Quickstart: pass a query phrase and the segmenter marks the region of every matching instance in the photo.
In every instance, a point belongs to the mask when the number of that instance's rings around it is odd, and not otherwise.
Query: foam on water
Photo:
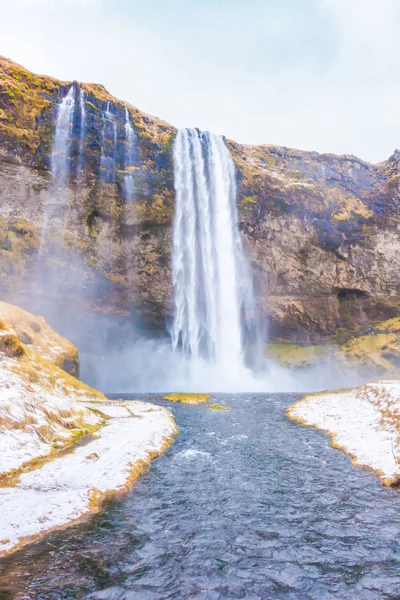
[[[174,146],[174,158],[176,201],[173,232],[173,258],[174,317],[171,334],[173,350],[189,357],[190,381],[202,381],[206,370],[213,380],[220,381],[216,388],[223,389],[232,384],[232,377],[238,384],[253,377],[246,365],[244,357],[244,333],[254,327],[254,303],[252,279],[238,228],[238,217],[236,203],[236,184],[234,163],[222,137],[192,129],[183,129],[178,132]]]

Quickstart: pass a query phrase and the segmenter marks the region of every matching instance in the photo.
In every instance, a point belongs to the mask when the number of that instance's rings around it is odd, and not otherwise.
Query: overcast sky
[[[1,21],[0,53],[36,72],[52,75],[61,79],[103,83],[112,94],[177,126],[199,127],[223,134],[239,142],[279,144],[303,149],[354,154],[373,163],[386,159],[400,143],[400,0],[0,0]]]

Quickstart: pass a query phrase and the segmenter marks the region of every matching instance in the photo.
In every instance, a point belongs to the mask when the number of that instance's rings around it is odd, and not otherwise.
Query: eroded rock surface
[[[137,314],[145,329],[162,334],[172,314],[171,266],[172,222],[174,203],[172,145],[176,129],[111,96],[101,85],[73,83],[85,92],[87,113],[83,176],[78,170],[79,121],[73,122],[69,185],[62,204],[57,203],[49,171],[56,105],[72,84],[31,73],[8,60],[0,58],[0,294],[2,298],[17,298],[20,305],[29,305],[27,298],[33,287],[45,301],[55,300],[67,310],[77,303],[77,289],[84,293],[88,311],[128,319]],[[400,154],[397,150],[388,161],[374,166],[355,157],[306,152],[275,146],[249,146],[227,141],[237,168],[239,223],[256,279],[257,299],[263,322],[268,326],[271,340],[320,343],[337,335],[343,329],[356,331],[368,322],[388,320],[400,314],[400,253],[399,208]],[[108,102],[117,124],[116,177],[112,180],[100,172],[102,118]],[[134,180],[134,199],[128,202],[124,193],[125,107],[129,112],[135,133],[134,166],[129,168]],[[53,216],[41,261],[51,281],[59,276],[63,285],[45,286],[41,278],[34,279],[44,214],[50,205]]]

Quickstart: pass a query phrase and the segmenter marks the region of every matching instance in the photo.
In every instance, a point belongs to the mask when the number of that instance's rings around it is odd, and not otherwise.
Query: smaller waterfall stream
[[[64,99],[58,104],[53,144],[51,158],[51,167],[54,184],[56,188],[61,188],[65,187],[69,173],[70,150],[71,151],[70,139],[72,128],[74,111],[76,102],[75,97],[75,90],[72,85]]]
[[[234,164],[222,137],[192,129],[185,129],[178,132],[174,147],[176,202],[173,236],[173,281],[175,310],[171,336],[173,349],[181,348],[184,354],[189,356],[193,365],[204,360],[216,367],[222,377],[245,372],[243,329],[249,326],[254,304],[251,279],[238,228],[238,218],[236,204],[236,189]]]
[[[80,120],[80,126],[79,147],[79,151],[77,169],[77,177],[81,178],[84,170],[84,150],[86,131],[86,102],[84,89],[80,88],[79,91],[79,98]]]
[[[103,121],[102,138],[100,164],[100,177],[104,180],[114,183],[115,182],[116,168],[117,134],[117,123],[115,117],[110,108],[110,101],[107,102],[106,110],[103,115]]]
[[[44,212],[39,251],[39,259],[41,259],[44,247],[47,237],[49,222],[54,216],[57,207],[61,204],[63,204],[70,172],[71,144],[71,136],[76,99],[74,86],[72,85],[67,94],[57,106],[55,127],[51,158],[51,164],[52,184],[54,192],[54,205],[46,206]]]
[[[125,144],[124,167],[125,171],[134,165],[135,135],[129,112],[125,106]],[[134,196],[134,181],[132,172],[127,172],[124,177],[124,186],[127,201],[132,201]]]

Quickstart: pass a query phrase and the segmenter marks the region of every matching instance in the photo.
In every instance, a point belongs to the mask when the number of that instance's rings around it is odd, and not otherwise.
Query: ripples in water
[[[201,599],[237,598],[258,599],[276,598],[297,599],[353,598],[371,600],[400,597],[400,491],[383,488],[373,473],[352,467],[350,458],[329,447],[329,439],[319,432],[288,421],[285,417],[285,407],[296,400],[297,396],[218,396],[217,400],[232,407],[230,411],[211,411],[202,406],[171,405],[181,432],[176,442],[137,482],[126,497],[108,503],[105,510],[87,523],[56,533],[0,562],[0,599],[60,600]]]

